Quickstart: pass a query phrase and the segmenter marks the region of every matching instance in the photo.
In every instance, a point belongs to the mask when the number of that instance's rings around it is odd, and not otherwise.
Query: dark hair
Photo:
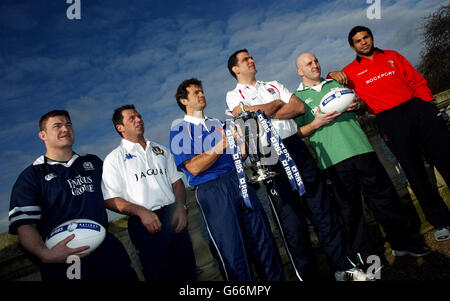
[[[364,26],[354,26],[356,27],[352,28],[348,35],[348,41],[350,45],[350,46],[354,46],[353,39],[352,39],[354,35],[355,35],[359,32],[366,31],[371,37],[373,40],[373,35],[370,29]]]
[[[175,95],[177,102],[178,106],[185,112],[186,112],[186,108],[184,104],[182,104],[180,100],[183,99],[187,99],[188,94],[187,89],[190,85],[194,85],[198,86],[203,89],[202,84],[202,82],[196,78],[192,78],[185,80],[178,86],[177,91]]]
[[[248,53],[248,50],[246,49],[241,49],[236,51],[229,57],[227,65],[228,67],[228,69],[231,75],[236,79],[236,75],[233,71],[232,68],[237,65],[238,61],[237,59],[237,55],[242,52],[244,52]]]
[[[45,129],[45,124],[50,117],[60,116],[64,116],[67,117],[68,120],[71,121],[68,111],[64,110],[53,110],[45,114],[41,117],[39,121],[39,125],[40,131],[44,131]]]
[[[122,138],[123,137],[121,133],[117,130],[116,125],[121,124],[119,125],[123,125],[123,118],[122,111],[126,110],[131,109],[135,110],[135,106],[132,104],[126,104],[128,105],[124,105],[115,109],[113,114],[112,121],[115,129],[119,134]]]

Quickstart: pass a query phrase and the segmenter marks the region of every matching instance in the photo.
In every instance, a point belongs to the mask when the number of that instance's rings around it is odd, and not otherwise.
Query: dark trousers
[[[283,272],[276,244],[271,232],[270,225],[260,202],[253,188],[248,185],[248,192],[253,209],[246,207],[240,193],[238,179],[235,171],[231,171],[212,181],[198,185],[196,192],[196,198],[205,221],[210,238],[215,249],[216,257],[221,265],[225,280],[242,281],[253,281],[251,266],[252,262],[260,278],[265,281],[279,281],[284,280]]]
[[[363,213],[363,200],[385,232],[387,240],[393,249],[401,249],[410,243],[420,226],[420,221],[415,211],[407,213],[389,177],[374,151],[349,158],[325,170],[324,173],[331,182],[330,187],[338,208],[347,236],[350,254],[360,253],[365,261],[366,256],[378,254],[373,237],[370,232]]]
[[[127,251],[119,240],[115,236],[108,232],[107,233],[103,243],[95,250],[85,257],[80,260],[80,280],[100,280],[123,281],[138,281],[136,273],[132,267]],[[62,263],[64,264],[40,264],[41,277],[43,281],[54,280],[68,280],[67,273],[68,268],[74,263],[68,264]]]
[[[167,281],[176,280],[181,281],[192,280],[196,280],[196,264],[191,241],[187,227],[177,234],[175,231],[176,225],[171,224],[173,215],[175,208],[175,204],[171,204],[153,212],[158,216],[162,226],[161,231],[157,233],[150,233],[141,222],[139,217],[135,216],[130,217],[128,223],[128,229],[131,240],[135,247],[141,263],[144,276],[147,281]]]
[[[438,116],[439,112],[435,106],[418,98],[414,98],[396,107],[377,114],[376,121],[381,135],[392,152],[396,157],[405,173],[412,188],[428,221],[436,228],[449,225],[449,212],[437,189],[431,184],[424,166],[423,157],[432,165],[436,167],[448,185],[450,184],[450,133],[443,119]]]
[[[334,269],[346,270],[352,267],[347,258],[346,248],[342,240],[342,235],[337,214],[330,201],[329,194],[319,169],[303,141],[295,135],[282,140],[297,165],[305,185],[306,192],[302,200],[297,191],[293,191],[285,172],[280,162],[270,168],[279,175],[266,185],[274,211],[274,219],[279,222],[281,230],[285,239],[294,267],[304,281],[316,277],[316,266],[306,218],[310,220],[313,225],[322,247],[330,260]]]

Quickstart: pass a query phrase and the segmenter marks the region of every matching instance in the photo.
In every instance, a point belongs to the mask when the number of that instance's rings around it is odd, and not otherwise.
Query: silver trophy
[[[259,135],[260,131],[260,125],[256,113],[251,111],[246,111],[244,108],[244,104],[241,102],[240,104],[242,112],[234,118],[235,123],[242,129],[237,133],[245,144],[246,153],[247,153],[250,159],[251,164],[251,168],[253,175],[248,179],[251,184],[264,181],[274,177],[278,174],[277,173],[269,170],[261,163],[261,159],[262,155],[259,147],[260,143],[260,139]]]

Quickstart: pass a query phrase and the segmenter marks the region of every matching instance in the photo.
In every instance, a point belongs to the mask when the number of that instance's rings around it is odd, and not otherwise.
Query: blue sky
[[[366,25],[372,29],[377,47],[398,50],[415,65],[419,62],[419,54],[422,47],[421,26],[424,18],[449,1],[435,0],[380,0],[381,19],[369,19],[366,14],[372,0],[341,0],[321,1],[285,0],[276,1],[260,0],[185,0],[81,0],[81,20],[68,20],[66,11],[70,5],[64,0],[1,0],[0,5],[0,114],[3,126],[0,130],[0,183],[0,232],[7,232],[9,199],[12,187],[19,173],[45,151],[42,141],[38,139],[38,121],[41,115],[53,109],[67,109],[71,115],[76,137],[74,148],[78,153],[94,153],[102,159],[121,142],[110,121],[114,108],[124,104],[133,103],[144,117],[147,138],[168,146],[170,124],[175,119],[184,116],[175,101],[174,95],[177,87],[185,78],[196,77],[202,80],[208,104],[205,114],[225,120],[225,94],[237,84],[227,71],[226,64],[229,55],[237,49],[247,48],[256,60],[257,78],[263,80],[278,80],[293,92],[300,82],[295,69],[295,59],[302,51],[314,52],[320,60],[324,74],[342,68],[356,56],[346,42],[347,33],[354,25]]]

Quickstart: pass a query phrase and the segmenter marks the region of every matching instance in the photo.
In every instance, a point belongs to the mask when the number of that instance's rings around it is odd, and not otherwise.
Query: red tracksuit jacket
[[[376,114],[386,110],[390,109],[415,97],[421,98],[422,100],[429,101],[433,100],[433,95],[427,85],[426,81],[410,63],[400,54],[392,50],[386,50],[376,49],[372,60],[364,58],[358,57],[343,69],[349,79],[348,87],[355,90],[356,94],[364,100],[367,105],[369,112]]]

